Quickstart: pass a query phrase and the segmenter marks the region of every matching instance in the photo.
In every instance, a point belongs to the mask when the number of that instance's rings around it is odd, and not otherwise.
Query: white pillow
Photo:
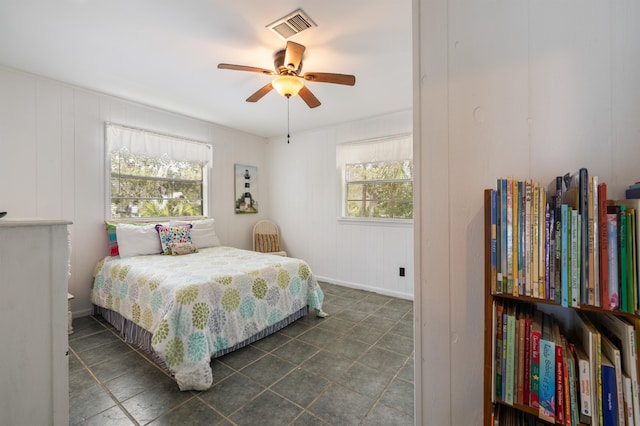
[[[159,235],[155,228],[156,223],[145,225],[117,224],[116,229],[116,234],[118,245],[119,254],[120,258],[124,258],[141,255],[157,254],[162,253],[162,249]]]
[[[171,221],[169,226],[178,226],[188,224],[192,224],[191,233],[191,239],[193,244],[199,249],[210,247],[220,246],[221,243],[215,231],[215,221],[212,217],[211,219],[205,219],[190,221]]]

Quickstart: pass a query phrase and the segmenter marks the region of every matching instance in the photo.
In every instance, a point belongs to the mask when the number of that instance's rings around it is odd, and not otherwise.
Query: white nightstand
[[[68,333],[69,335],[73,333],[72,320],[71,302],[74,298],[74,296],[70,293],[69,292],[67,296],[68,306],[68,314],[67,312],[68,320]]]

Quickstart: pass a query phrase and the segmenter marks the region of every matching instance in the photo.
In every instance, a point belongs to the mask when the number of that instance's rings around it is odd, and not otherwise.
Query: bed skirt
[[[153,335],[148,331],[114,311],[109,309],[94,305],[94,314],[101,316],[119,332],[124,341],[137,347],[144,351],[154,362],[166,372],[171,375],[170,371],[163,359],[159,357],[152,347],[151,343]],[[237,344],[228,348],[223,349],[213,353],[212,358],[216,358],[234,351],[250,344],[278,331],[309,313],[307,304],[303,308],[280,321]]]

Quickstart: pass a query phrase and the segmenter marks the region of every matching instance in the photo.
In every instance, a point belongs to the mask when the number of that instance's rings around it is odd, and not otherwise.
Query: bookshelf
[[[549,314],[559,317],[562,328],[562,336],[567,336],[567,342],[582,330],[571,318],[585,316],[595,321],[612,316],[630,325],[634,335],[633,345],[636,380],[640,368],[637,336],[640,329],[640,318],[637,314],[637,307],[631,312],[607,309],[582,303],[577,307],[564,307],[555,300],[518,294],[495,292],[496,280],[496,268],[492,261],[492,248],[497,237],[492,219],[492,190],[487,188],[484,192],[484,227],[485,231],[484,262],[485,299],[484,304],[484,396],[483,425],[494,426],[498,412],[501,418],[499,424],[522,424],[516,419],[526,415],[537,418],[535,424],[563,424],[580,425],[587,424],[607,408],[602,406],[595,413],[594,418],[582,418],[576,422],[574,417],[559,421],[555,414],[551,421],[546,421],[541,418],[541,409],[530,405],[531,395],[527,402],[518,403],[515,399],[511,403],[496,395],[496,372],[496,344],[499,339],[496,332],[497,323],[496,306],[511,307],[518,312],[543,311],[542,315]],[[638,393],[631,397],[630,405],[624,404],[624,416],[628,415],[626,410],[634,404],[640,405],[637,400]],[[576,400],[580,405],[579,383],[576,383]],[[634,424],[640,425],[640,412],[635,413]],[[578,368],[577,359],[565,353],[565,365],[568,358],[576,360],[574,368]],[[567,409],[562,409],[566,416],[571,416],[571,402]],[[618,368],[621,372],[630,370],[628,366]],[[592,425],[600,424],[599,418],[589,423]],[[602,387],[597,390],[602,396]],[[562,379],[570,383],[566,376]],[[624,419],[617,424],[625,424]],[[621,341],[616,341],[617,345],[621,345]],[[594,259],[599,259],[597,253]],[[606,415],[612,416],[609,411]],[[594,405],[599,402],[594,400]],[[620,347],[620,353],[624,352]],[[510,416],[510,420],[504,420]]]

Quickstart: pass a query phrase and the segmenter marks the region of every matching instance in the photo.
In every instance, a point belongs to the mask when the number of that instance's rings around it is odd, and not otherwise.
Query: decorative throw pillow
[[[276,252],[280,252],[279,240],[279,236],[276,234],[255,234],[255,247],[256,251],[261,252],[269,253]]]
[[[215,221],[212,217],[208,219],[205,219],[189,221],[182,221],[172,220],[170,223],[171,226],[178,226],[188,224],[192,224],[191,233],[192,241],[198,249],[220,246],[221,244],[215,230]]]
[[[192,243],[170,243],[171,255],[184,255],[193,253],[197,253],[198,251],[197,247]]]
[[[171,255],[170,243],[192,243],[190,232],[191,224],[174,227],[157,224],[155,227],[159,235],[162,248],[162,252],[166,255]]]

